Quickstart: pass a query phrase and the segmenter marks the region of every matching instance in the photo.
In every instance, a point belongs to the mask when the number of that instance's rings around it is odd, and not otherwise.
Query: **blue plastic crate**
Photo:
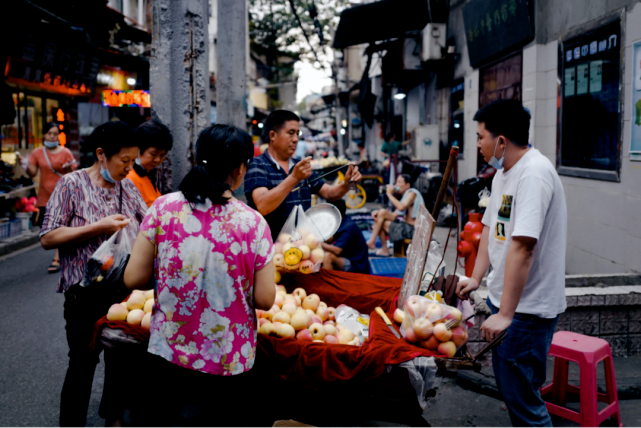
[[[9,223],[9,237],[13,237],[17,236],[21,234],[23,230],[22,227],[22,221],[19,219],[14,219],[16,220],[11,220]]]
[[[376,276],[400,278],[403,278],[407,263],[407,258],[398,258],[391,257],[387,258],[369,258],[370,268],[370,274]]]
[[[5,239],[9,237],[10,225],[10,223],[8,222],[4,222],[0,223],[0,240]]]

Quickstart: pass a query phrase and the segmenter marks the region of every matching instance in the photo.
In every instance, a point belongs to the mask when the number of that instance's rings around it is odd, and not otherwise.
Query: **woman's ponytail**
[[[178,188],[190,203],[205,203],[208,198],[214,204],[224,204],[230,199],[222,195],[232,187],[228,184],[229,177],[233,170],[253,157],[253,143],[248,133],[233,126],[216,124],[205,129],[200,135],[196,144],[196,164],[185,177]]]

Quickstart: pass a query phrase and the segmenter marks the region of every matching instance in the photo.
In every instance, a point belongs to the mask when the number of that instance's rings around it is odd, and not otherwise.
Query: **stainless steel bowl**
[[[323,240],[327,240],[333,236],[339,228],[342,221],[340,211],[333,205],[325,203],[321,203],[312,207],[305,212],[310,221],[313,223],[320,233]]]

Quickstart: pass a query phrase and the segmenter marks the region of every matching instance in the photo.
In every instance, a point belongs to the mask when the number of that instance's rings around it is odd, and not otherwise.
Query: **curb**
[[[15,238],[3,241],[0,241],[0,256],[6,255],[21,249],[35,244],[40,242],[39,232],[39,228],[31,230],[28,232]]]
[[[618,371],[619,377],[616,378],[618,400],[634,400],[641,399],[641,375],[632,372],[628,366],[632,364],[635,365],[640,360],[637,358],[615,357],[615,368],[618,362],[622,369]],[[456,383],[462,388],[497,399],[502,400],[502,397],[497,387],[495,377],[490,374],[478,373],[471,371],[458,371],[456,378]],[[573,369],[571,368],[569,383],[570,385],[579,386],[578,376],[573,376]],[[599,392],[604,393],[605,383],[600,375],[597,380]],[[546,384],[551,383],[553,371],[548,363]],[[491,373],[492,368],[484,369]],[[626,372],[627,376],[620,376]]]

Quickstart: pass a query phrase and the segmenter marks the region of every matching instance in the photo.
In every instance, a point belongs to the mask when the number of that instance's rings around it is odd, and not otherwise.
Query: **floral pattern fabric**
[[[148,351],[182,367],[218,375],[231,375],[243,373],[253,367],[256,349],[257,331],[253,296],[254,274],[272,260],[274,250],[269,227],[261,215],[241,202],[232,200],[223,205],[213,205],[208,199],[206,205],[188,203],[180,191],[159,197],[150,208],[141,227],[141,232],[156,248],[154,268],[157,285],[156,299],[152,314],[150,345]]]

